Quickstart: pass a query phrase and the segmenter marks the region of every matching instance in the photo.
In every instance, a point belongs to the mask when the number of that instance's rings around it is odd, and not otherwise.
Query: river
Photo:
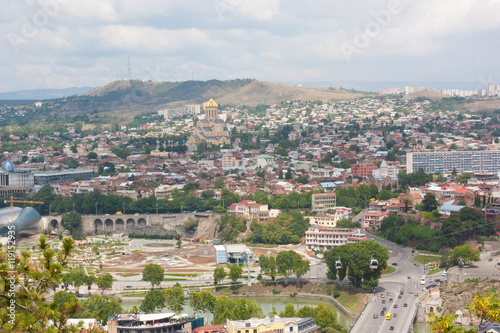
[[[245,299],[254,301],[259,306],[260,306],[264,315],[270,313],[274,308],[278,313],[283,310],[287,304],[294,304],[296,309],[306,305],[317,307],[320,304],[330,305],[335,313],[337,314],[337,319],[340,324],[349,330],[354,319],[348,317],[332,303],[324,300],[298,297],[288,297],[280,296],[276,297],[270,296],[263,296],[261,297],[245,297]],[[122,302],[122,306],[124,310],[131,309],[135,304],[138,308],[141,302]],[[194,314],[188,303],[184,308],[183,313],[190,315]],[[209,314],[204,316],[206,321],[205,324],[209,324],[213,319],[213,315]],[[170,312],[167,308],[162,310],[166,312]]]

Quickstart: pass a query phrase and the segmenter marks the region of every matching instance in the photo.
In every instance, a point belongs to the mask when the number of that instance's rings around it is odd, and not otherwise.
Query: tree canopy
[[[152,286],[153,289],[155,285],[160,285],[163,280],[164,276],[164,271],[163,267],[157,264],[155,264],[151,263],[151,264],[146,265],[142,272],[142,276],[143,276],[142,280],[145,281],[150,282]]]
[[[389,257],[388,249],[378,243],[371,241],[365,241],[363,242],[346,244],[341,246],[332,248],[325,252],[324,259],[328,268],[327,277],[333,280],[338,278],[342,281],[347,276],[350,282],[356,286],[362,285],[365,290],[374,290],[378,285],[378,279],[383,269],[387,268],[387,261]],[[370,262],[372,258],[377,260],[378,264],[376,269],[370,269]],[[335,265],[339,259],[341,263],[341,267],[339,270]]]

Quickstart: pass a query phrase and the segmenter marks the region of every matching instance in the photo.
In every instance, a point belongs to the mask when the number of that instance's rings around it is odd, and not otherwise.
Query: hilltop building
[[[205,141],[207,144],[212,145],[230,144],[230,133],[224,121],[219,116],[217,103],[211,98],[205,106],[205,118],[198,120],[197,126],[194,129],[187,143],[189,151],[197,150],[197,145]]]

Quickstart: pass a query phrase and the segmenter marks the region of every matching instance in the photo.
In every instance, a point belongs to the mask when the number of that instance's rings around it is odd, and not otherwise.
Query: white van
[[[424,276],[426,275],[422,276],[420,281],[421,285],[425,285],[426,283],[426,276]]]

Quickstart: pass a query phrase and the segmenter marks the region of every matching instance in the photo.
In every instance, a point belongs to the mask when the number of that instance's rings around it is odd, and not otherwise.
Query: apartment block
[[[319,211],[323,212],[331,210],[335,208],[336,206],[336,194],[334,193],[318,193],[312,195],[312,210],[315,211]]]
[[[486,172],[493,173],[497,173],[500,169],[500,151],[496,150],[485,150],[483,151],[452,151],[430,152],[409,152],[406,156],[406,161],[407,173],[412,173],[421,168],[427,173],[441,172],[443,174],[451,174],[455,168],[458,174],[465,173],[482,173]]]
[[[362,178],[367,177],[372,175],[372,171],[378,168],[375,164],[370,163],[368,164],[355,164],[351,165],[351,170],[353,177],[360,177]]]

